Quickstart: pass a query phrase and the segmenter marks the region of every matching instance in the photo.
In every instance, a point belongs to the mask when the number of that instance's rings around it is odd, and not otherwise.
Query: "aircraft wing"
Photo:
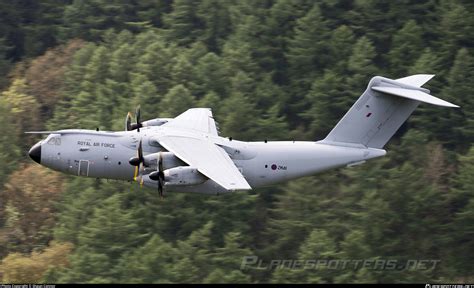
[[[218,133],[211,109],[207,108],[193,108],[189,109],[176,117],[167,123],[163,125],[163,127],[178,128],[196,131],[201,132],[208,133],[212,135],[218,135]]]
[[[184,162],[193,167],[197,168],[199,172],[206,176],[227,190],[251,190],[250,186],[228,155],[224,150],[205,137],[201,138],[194,135],[187,135],[186,134],[170,135],[156,137],[161,146],[173,153]]]

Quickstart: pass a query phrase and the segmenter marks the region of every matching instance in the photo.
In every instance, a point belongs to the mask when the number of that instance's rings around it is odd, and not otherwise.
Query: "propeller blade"
[[[141,118],[141,111],[140,113],[141,109],[139,104],[136,109],[136,113],[135,114],[136,118],[137,132],[140,132],[140,128],[142,127],[141,120],[140,122]]]
[[[139,162],[138,171],[139,169],[139,175],[143,175],[142,174],[144,170],[145,162],[144,164],[143,150],[142,145],[142,141],[140,138],[139,145],[138,150],[137,150]],[[143,187],[143,179],[144,178],[140,177],[140,187]]]
[[[142,140],[139,141],[138,153],[139,163],[144,164],[143,150],[142,145]]]
[[[164,181],[163,162],[163,157],[161,152],[159,153],[158,166],[158,190],[160,198],[163,199],[163,191]]]
[[[159,153],[158,170],[159,172],[163,173],[163,157],[162,152]]]
[[[163,199],[163,193],[165,181],[164,182],[163,162],[163,157],[161,151],[159,154],[158,160],[157,171],[155,171],[149,174],[149,177],[151,180],[158,181],[157,185],[158,191],[159,194],[161,199]]]
[[[141,121],[141,117],[140,106],[139,104],[136,108],[135,113],[135,117],[136,123],[132,123],[128,126],[127,122],[126,123],[128,131],[135,130],[136,128],[137,132],[140,132],[140,128],[144,126],[142,125]],[[130,122],[131,122],[131,113],[130,115]],[[127,121],[129,120],[128,115],[127,116]]]
[[[165,198],[163,196],[164,177],[163,177],[161,172],[160,172],[158,180],[158,192],[161,199]]]
[[[131,125],[132,117],[130,112],[129,111],[126,117],[125,124],[125,131],[131,131],[132,129]]]
[[[140,113],[141,108],[139,104],[136,108],[136,123],[141,123],[140,118],[141,120],[141,111]]]
[[[141,187],[143,186],[143,180],[142,173],[144,169],[144,161],[142,145],[142,140],[140,140],[139,145],[137,151],[137,156],[133,157],[129,160],[129,164],[136,166],[134,173],[134,180],[139,182]]]
[[[137,153],[136,157],[134,157],[130,158],[129,163],[130,165],[135,166],[139,166],[144,163],[144,160],[142,148],[142,140],[140,140],[139,145],[137,151]]]
[[[149,174],[149,178],[154,181],[158,181],[157,186],[159,195],[162,200],[163,198],[165,181],[164,177],[163,166],[163,157],[161,152],[160,152],[158,157],[157,170]]]

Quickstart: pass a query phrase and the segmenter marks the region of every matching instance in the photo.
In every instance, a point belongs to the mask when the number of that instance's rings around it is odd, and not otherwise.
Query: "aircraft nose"
[[[31,159],[32,159],[36,162],[40,164],[41,164],[41,143],[36,143],[29,151],[29,155]]]

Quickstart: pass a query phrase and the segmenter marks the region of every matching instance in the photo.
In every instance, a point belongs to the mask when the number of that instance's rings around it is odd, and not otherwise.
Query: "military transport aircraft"
[[[29,150],[29,156],[38,163],[55,170],[74,175],[90,177],[127,180],[135,180],[141,184],[158,190],[160,196],[166,191],[218,194],[251,189],[317,173],[332,168],[357,165],[386,154],[383,147],[421,102],[448,107],[460,107],[430,95],[430,91],[420,87],[435,75],[420,74],[394,80],[378,76],[372,78],[365,91],[324,140],[311,142],[291,141],[278,141],[244,142],[229,138],[220,137],[211,110],[207,108],[191,108],[175,118],[159,118],[143,122],[140,121],[140,109],[136,113],[136,123],[131,123],[131,113],[126,116],[125,131],[116,132],[72,129],[52,131],[26,132],[50,135],[35,145]]]

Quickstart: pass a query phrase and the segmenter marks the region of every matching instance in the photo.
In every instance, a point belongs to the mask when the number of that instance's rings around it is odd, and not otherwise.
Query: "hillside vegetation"
[[[327,283],[352,282],[473,282],[474,265],[474,83],[474,5],[473,1],[271,0],[234,1],[228,0],[161,0],[139,1],[73,0],[14,1],[2,0],[0,6],[0,235],[1,283],[49,282],[102,283],[224,282]],[[388,156],[356,167],[340,169],[262,189],[219,196],[168,193],[162,202],[154,189],[140,189],[137,184],[66,176],[38,165],[27,157],[28,148],[40,138],[23,133],[27,131],[72,128],[122,130],[126,114],[141,103],[142,118],[173,117],[192,107],[211,107],[223,135],[242,140],[318,140],[324,137],[363,92],[371,77],[379,75],[395,79],[418,73],[437,74],[426,86],[433,95],[462,106],[456,110],[422,104],[386,147]],[[440,260],[433,269],[373,269],[369,266],[356,269],[255,269],[240,269],[244,256],[255,256],[267,264],[276,259],[325,260],[361,259],[370,261],[393,259],[403,263],[409,260]]]

